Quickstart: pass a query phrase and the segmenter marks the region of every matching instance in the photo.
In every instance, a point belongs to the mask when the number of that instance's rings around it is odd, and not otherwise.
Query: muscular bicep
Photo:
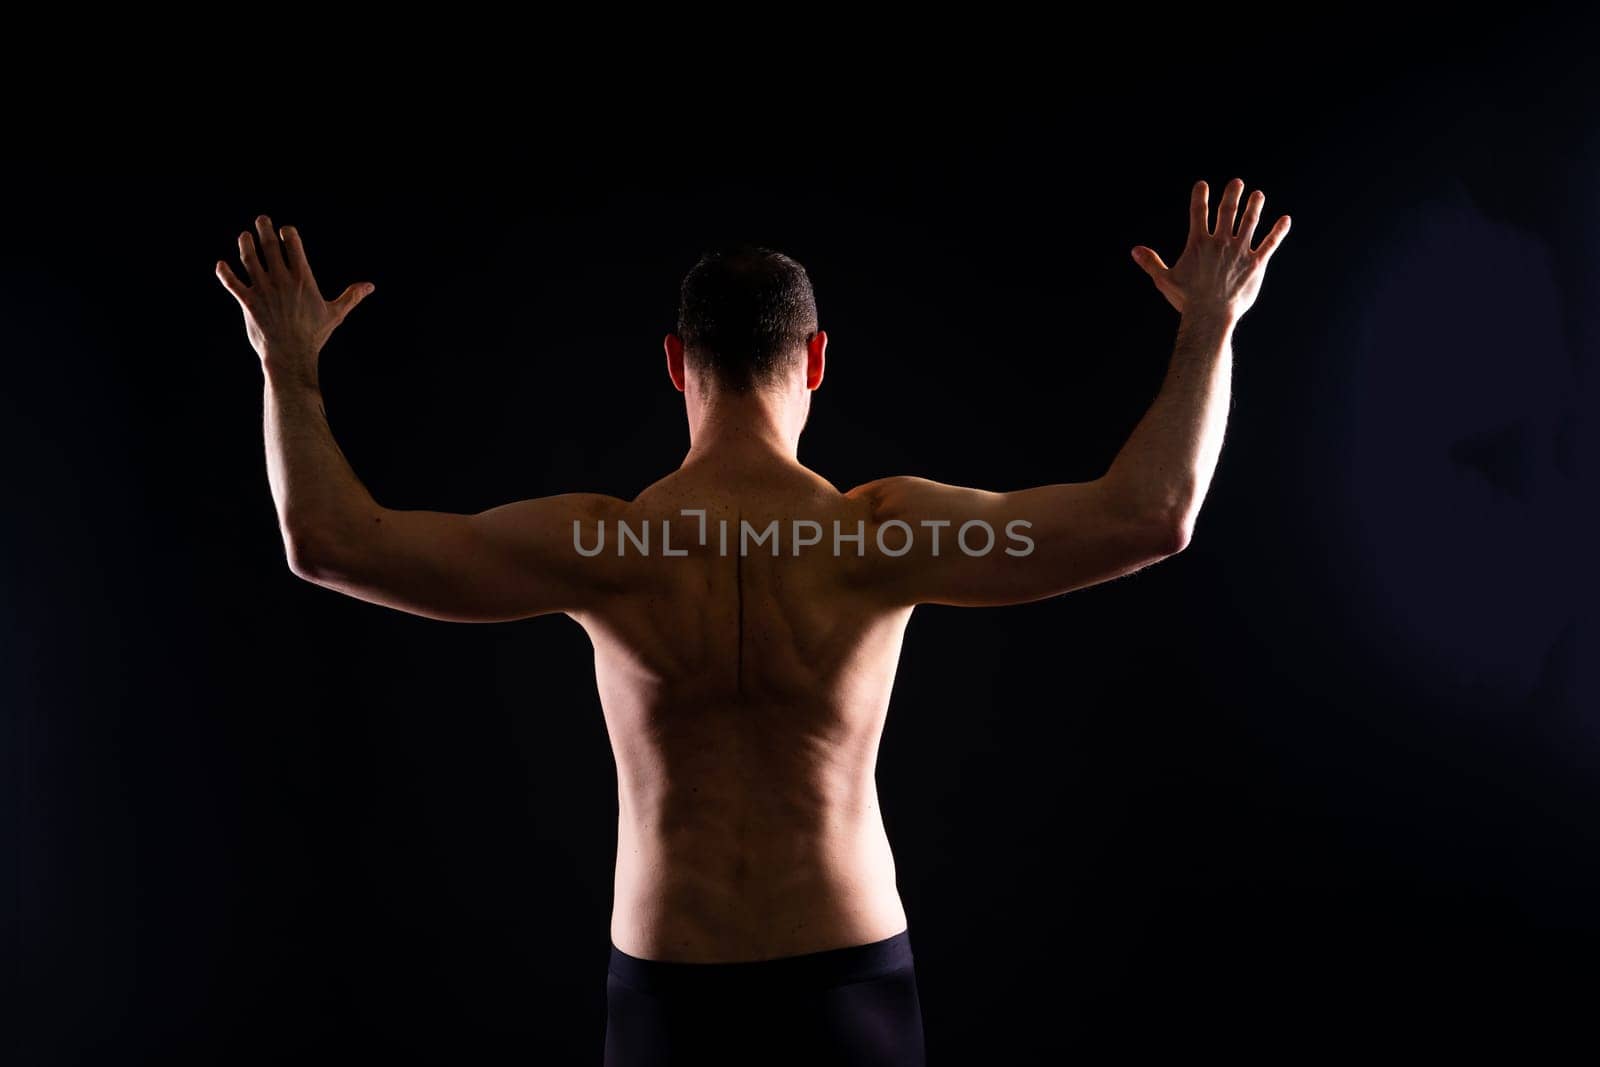
[[[298,555],[296,572],[319,585],[368,602],[443,621],[474,622],[508,621],[553,612],[583,610],[621,581],[614,556],[586,556],[576,551],[575,522],[590,541],[597,523],[611,523],[626,505],[620,499],[591,494],[566,494],[511,503],[474,514],[380,508],[353,519],[344,529],[327,531]]]
[[[861,486],[846,495],[869,502],[872,514],[867,573],[892,602],[980,606],[1016,604],[1045,598],[1132,573],[1180,549],[1171,525],[1136,510],[1118,484],[1108,479],[1051,485],[1000,493],[942,484],[919,478],[891,478]]]

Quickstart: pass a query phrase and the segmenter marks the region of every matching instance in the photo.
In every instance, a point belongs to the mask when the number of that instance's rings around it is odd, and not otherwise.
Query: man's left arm
[[[256,219],[256,236],[241,234],[238,247],[250,284],[242,283],[224,261],[217,264],[217,276],[241,304],[250,341],[260,357],[264,375],[264,431],[269,481],[290,568],[300,577],[353,597],[433,619],[467,622],[501,621],[589,607],[615,577],[601,558],[573,567],[573,525],[614,519],[626,505],[618,499],[594,494],[567,494],[511,503],[476,514],[391,509],[379,505],[354,473],[329,429],[318,381],[317,360],[328,335],[373,288],[368,282],[350,286],[334,301],[324,301],[307,262],[300,237],[291,226],[278,233],[265,215]]]

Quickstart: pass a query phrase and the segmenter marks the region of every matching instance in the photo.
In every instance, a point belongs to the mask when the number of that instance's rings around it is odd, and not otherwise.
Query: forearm
[[[331,433],[325,414],[323,399],[314,374],[267,371],[264,386],[264,438],[269,482],[286,547],[292,558],[306,561],[365,522],[377,511],[376,503],[354,473]]]
[[[1126,494],[1131,507],[1173,524],[1185,532],[1192,528],[1220,455],[1230,401],[1234,315],[1225,309],[1195,306],[1186,310],[1180,322],[1174,352],[1161,390],[1114,461],[1107,477]]]

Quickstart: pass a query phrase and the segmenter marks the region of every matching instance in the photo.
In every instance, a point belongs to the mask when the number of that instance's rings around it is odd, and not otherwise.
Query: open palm
[[[1191,193],[1189,234],[1184,250],[1170,269],[1153,249],[1140,245],[1132,250],[1134,261],[1147,272],[1168,301],[1181,312],[1198,305],[1213,306],[1237,319],[1254,304],[1267,264],[1289,230],[1290,218],[1282,215],[1254,250],[1250,245],[1264,205],[1265,195],[1258,189],[1247,198],[1243,215],[1234,224],[1245,185],[1236,177],[1225,186],[1214,228],[1209,222],[1208,183],[1199,180]]]

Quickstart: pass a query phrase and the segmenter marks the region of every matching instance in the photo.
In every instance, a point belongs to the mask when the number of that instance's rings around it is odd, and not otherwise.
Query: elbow
[[[1157,555],[1162,558],[1179,554],[1187,548],[1192,538],[1194,527],[1194,516],[1186,512],[1180,511],[1158,517],[1152,521],[1151,528],[1152,544]]]
[[[1153,486],[1119,477],[1116,483],[1121,512],[1130,522],[1131,539],[1140,546],[1139,551],[1152,561],[1178,554],[1185,550],[1190,542],[1200,504],[1195,494],[1180,487]]]
[[[333,554],[331,540],[322,532],[300,528],[294,529],[285,528],[283,537],[287,564],[291,572],[297,577],[318,584],[331,574]]]

